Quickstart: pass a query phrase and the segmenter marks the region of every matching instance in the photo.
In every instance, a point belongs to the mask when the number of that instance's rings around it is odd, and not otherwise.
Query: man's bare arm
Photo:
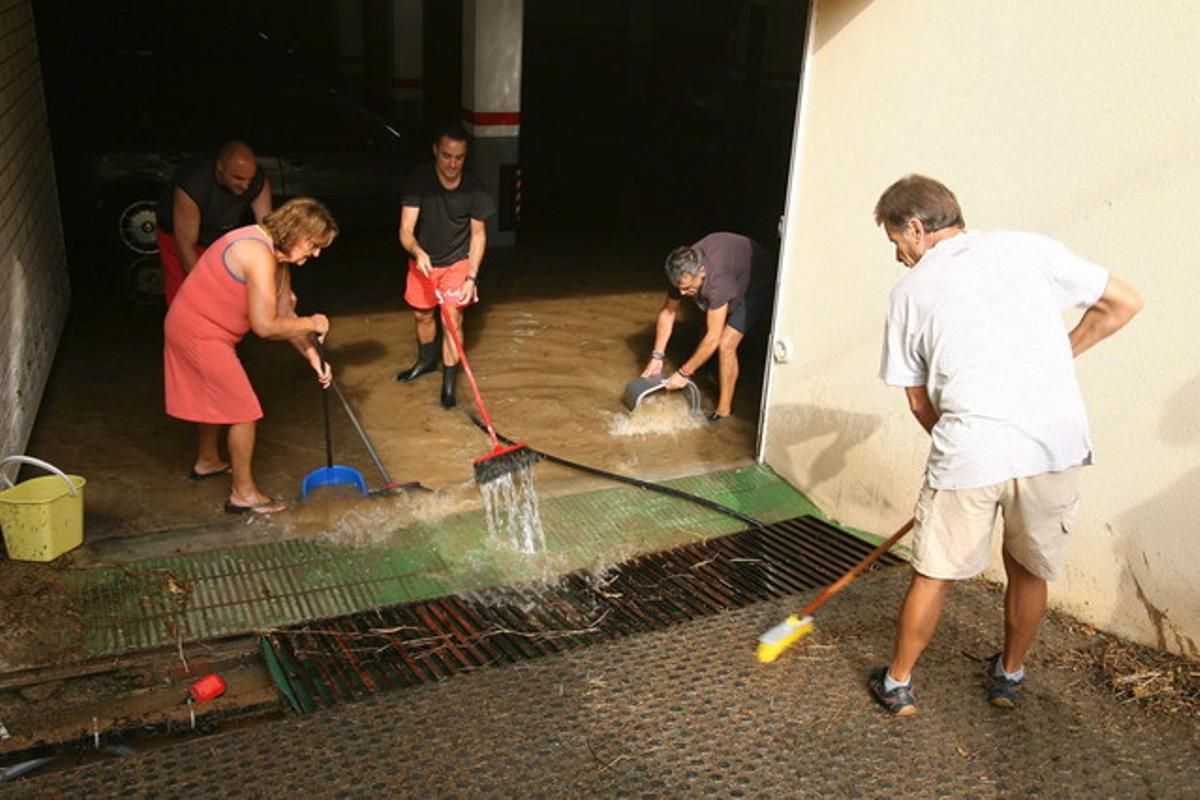
[[[676,319],[680,301],[673,298],[668,294],[656,318],[653,351],[657,353],[665,353],[666,346],[670,339]],[[664,362],[663,358],[656,358],[652,356],[640,376],[646,378],[662,373]]]
[[[420,213],[420,208],[415,206],[403,206],[400,219],[399,238],[402,248],[412,256],[422,274],[428,276],[431,268],[431,262],[429,256],[420,246],[415,237],[415,229]]]
[[[693,373],[702,366],[716,351],[719,346],[722,334],[724,330],[729,308],[728,303],[715,309],[708,309],[706,316],[706,331],[692,356],[679,368],[689,374]]]
[[[470,219],[470,239],[468,259],[469,274],[478,275],[486,249],[487,236],[486,231],[486,222],[482,220]]]
[[[1119,330],[1135,315],[1143,308],[1143,301],[1136,291],[1129,285],[1115,276],[1110,276],[1108,284],[1099,300],[1086,311],[1076,326],[1070,332],[1069,337],[1074,357],[1079,355],[1091,347]]]
[[[911,413],[928,433],[931,433],[933,428],[938,422],[940,415],[932,404],[925,386],[905,387],[906,395]]]
[[[264,175],[264,184],[261,191],[251,202],[251,208],[254,218],[257,223],[261,223],[264,217],[272,211],[272,203],[271,188],[268,177]]]
[[[197,246],[201,221],[200,209],[194,200],[180,188],[175,187],[173,199],[173,234],[184,273],[190,273],[198,260]]]
[[[664,352],[671,336],[678,312],[680,301],[667,295],[656,319],[654,344],[653,351]]]

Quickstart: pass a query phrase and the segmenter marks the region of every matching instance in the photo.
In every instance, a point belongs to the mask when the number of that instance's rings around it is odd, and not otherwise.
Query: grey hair
[[[704,264],[705,254],[700,248],[692,246],[681,246],[671,251],[667,257],[664,267],[669,281],[672,286],[678,287],[683,275],[695,276]]]
[[[939,181],[922,175],[911,174],[893,183],[880,197],[875,208],[875,220],[877,225],[888,225],[895,229],[901,229],[911,217],[918,219],[927,232],[934,232],[951,227],[965,227],[962,211],[954,193]]]

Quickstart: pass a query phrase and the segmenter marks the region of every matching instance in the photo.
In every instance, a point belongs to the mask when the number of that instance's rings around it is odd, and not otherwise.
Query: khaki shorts
[[[965,490],[940,490],[924,485],[917,502],[912,547],[912,566],[920,574],[934,579],[961,580],[981,574],[990,562],[992,534],[998,519],[1003,519],[1004,549],[1019,563],[1035,575],[1050,581],[1058,578],[1064,564],[1069,534],[1077,520],[1079,505],[1078,491],[1080,466],[1065,470],[1009,480],[990,486]]]

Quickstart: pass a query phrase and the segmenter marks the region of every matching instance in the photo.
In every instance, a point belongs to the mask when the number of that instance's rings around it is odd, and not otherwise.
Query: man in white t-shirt
[[[901,608],[891,663],[873,672],[867,685],[877,700],[895,715],[917,712],[910,671],[933,636],[944,599],[953,582],[979,575],[988,565],[993,524],[1003,518],[1003,559],[1007,577],[1004,650],[988,660],[990,702],[1001,707],[1016,707],[1025,670],[1023,661],[1044,613],[1048,581],[1057,578],[1064,563],[1068,534],[1077,518],[1079,469],[1092,458],[1087,416],[1073,367],[1073,358],[1121,328],[1143,305],[1132,287],[1049,238],[1032,233],[967,231],[956,196],[940,182],[913,174],[888,187],[875,206],[875,218],[895,247],[896,259],[912,269],[895,285],[889,300],[881,375],[887,384],[904,388],[911,412],[932,437],[926,474],[915,512],[911,583]],[[1076,326],[1067,333],[1060,314],[1069,307],[1087,308]]]

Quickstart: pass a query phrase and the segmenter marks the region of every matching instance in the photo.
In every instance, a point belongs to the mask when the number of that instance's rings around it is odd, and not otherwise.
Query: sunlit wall
[[[837,519],[882,533],[897,527],[911,515],[927,451],[927,438],[907,410],[902,390],[885,387],[878,376],[886,295],[903,271],[871,216],[883,188],[905,173],[920,172],[942,179],[957,193],[971,229],[1030,229],[1052,236],[1130,281],[1143,295],[1147,308],[1122,332],[1079,358],[1077,368],[1091,417],[1097,460],[1083,478],[1084,517],[1071,542],[1068,574],[1052,588],[1052,602],[1100,627],[1162,648],[1200,656],[1200,327],[1200,247],[1195,202],[1200,195],[1200,48],[1200,14],[1189,0],[1131,3],[1121,0],[1044,3],[1010,0],[816,0],[790,187],[776,337],[790,346],[790,359],[771,368],[764,440],[766,461]]]

